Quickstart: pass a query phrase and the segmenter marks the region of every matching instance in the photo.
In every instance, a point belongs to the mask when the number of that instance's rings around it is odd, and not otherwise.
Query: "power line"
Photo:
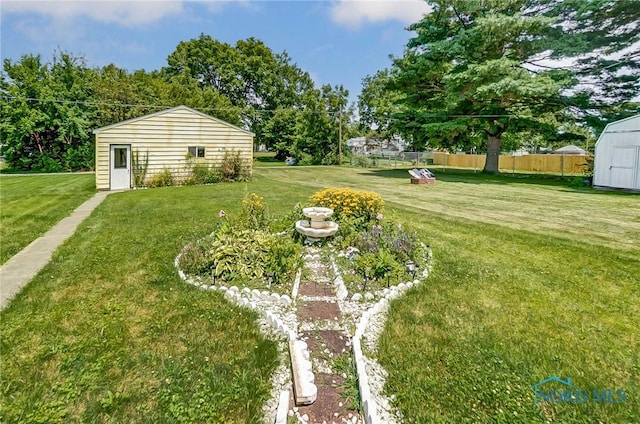
[[[174,105],[135,104],[123,103],[115,103],[79,100],[51,99],[43,99],[31,97],[9,96],[5,95],[0,97],[2,100],[19,100],[43,103],[52,103],[97,106],[118,107],[137,108],[168,109],[176,106]],[[437,114],[425,114],[424,117],[433,118],[478,118],[482,119],[501,118],[519,118],[514,114],[479,114],[473,115],[469,114],[465,115]],[[199,110],[235,112],[247,111],[248,108],[252,112],[259,112],[274,113],[279,109],[250,109],[250,107],[243,108],[239,107],[232,108],[194,107],[193,109]],[[334,115],[342,116],[342,110],[334,111],[316,111],[305,109],[299,109],[300,112]]]
[[[97,101],[76,100],[56,99],[44,99],[31,97],[27,97],[3,95],[0,99],[7,100],[19,100],[43,103],[51,102],[49,103],[69,104],[95,106],[117,107],[157,109],[167,109],[175,107],[176,105],[135,104],[125,103],[113,103]],[[243,107],[230,107],[226,108],[204,107],[192,107],[192,109],[203,111],[237,112],[266,113],[275,113],[279,109],[254,109],[251,105]],[[306,109],[295,109],[298,111],[308,113],[317,114],[340,115],[341,111],[332,111],[312,110]]]

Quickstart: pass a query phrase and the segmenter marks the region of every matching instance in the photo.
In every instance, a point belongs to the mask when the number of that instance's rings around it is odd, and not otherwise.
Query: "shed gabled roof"
[[[605,134],[631,132],[638,132],[640,129],[640,113],[620,120],[611,122],[607,124],[602,132],[598,138],[595,146],[598,148],[598,146],[605,138]],[[625,129],[625,127],[630,124],[631,125],[630,129]],[[622,126],[622,129],[618,129],[615,127],[619,127]],[[634,125],[636,120],[638,124]],[[635,139],[637,143],[637,139]]]
[[[176,107],[134,118],[116,123],[93,130],[93,134],[97,134],[103,131],[149,118],[163,115],[178,110],[185,110],[209,120],[215,121],[229,127],[253,136],[256,135],[252,132],[241,128],[222,120],[203,113],[194,109],[182,105]]]
[[[627,122],[636,120],[640,119],[640,114],[635,114],[637,115],[630,116],[626,118],[611,122],[608,125],[607,123],[607,127],[610,126],[614,126],[620,124],[626,123]],[[606,131],[606,126],[605,129]]]

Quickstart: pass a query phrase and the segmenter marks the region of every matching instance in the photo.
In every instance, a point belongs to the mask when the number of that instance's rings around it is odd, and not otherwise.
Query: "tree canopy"
[[[508,130],[514,131],[546,125],[540,118],[563,109],[560,92],[571,85],[572,80],[567,72],[547,70],[533,73],[523,65],[529,57],[541,52],[544,47],[539,41],[546,37],[553,21],[547,17],[522,13],[527,1],[503,1],[489,2],[443,0],[432,2],[433,12],[409,28],[418,34],[408,43],[404,57],[395,61],[395,78],[392,86],[403,94],[400,102],[403,107],[396,116],[400,119],[410,118],[410,124],[427,137],[447,146],[457,145],[471,134],[478,132],[486,134],[487,159],[484,171],[498,172],[498,160],[502,135]]]
[[[348,92],[341,86],[316,88],[310,76],[294,64],[286,52],[275,53],[261,41],[254,38],[238,41],[235,45],[219,42],[206,34],[194,39],[180,43],[168,58],[166,67],[149,72],[142,70],[130,72],[112,64],[99,69],[89,67],[83,58],[64,52],[56,52],[51,63],[45,63],[39,55],[26,55],[16,61],[4,60],[1,84],[2,91],[0,120],[1,152],[8,165],[15,170],[50,171],[92,169],[94,160],[93,129],[179,105],[185,105],[250,130],[256,134],[255,142],[277,151],[279,157],[294,155],[305,159],[306,163],[338,163],[339,118],[346,127],[351,109],[346,107]]]
[[[638,43],[638,26],[640,9],[632,6],[630,0],[430,0],[432,12],[408,28],[414,35],[408,42],[403,56],[394,59],[391,68],[364,79],[359,105],[362,125],[394,130],[415,148],[442,147],[456,150],[481,147],[482,135],[487,155],[485,172],[498,172],[498,158],[504,134],[511,147],[518,137],[530,139],[530,145],[537,145],[541,140],[584,139],[585,135],[579,124],[603,125],[603,118],[628,115],[638,106],[630,101],[639,95],[637,50],[627,50]],[[611,54],[620,56],[612,60]]]
[[[91,168],[94,154],[91,133],[91,124],[95,122],[96,110],[89,104],[92,94],[92,83],[95,78],[95,72],[86,68],[84,62],[65,53],[58,54],[51,65],[43,64],[40,56],[25,56],[19,62],[14,64],[5,59],[1,85],[3,96],[1,105],[0,134],[2,141],[2,154],[6,162],[16,169],[23,170],[41,170],[54,172],[64,170],[87,169]]]

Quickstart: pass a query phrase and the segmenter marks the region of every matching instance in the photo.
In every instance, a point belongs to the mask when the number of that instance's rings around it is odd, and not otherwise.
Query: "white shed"
[[[129,189],[132,184],[132,163],[136,156],[148,160],[146,177],[150,178],[168,168],[176,179],[184,178],[188,172],[190,160],[200,161],[212,165],[219,164],[226,152],[239,152],[251,167],[253,156],[253,133],[185,106],[184,105],[103,127],[93,131],[96,137],[96,188],[100,190]]]
[[[597,187],[606,187],[626,189],[640,191],[640,114],[608,124],[599,138],[595,146],[594,170],[593,185]]]

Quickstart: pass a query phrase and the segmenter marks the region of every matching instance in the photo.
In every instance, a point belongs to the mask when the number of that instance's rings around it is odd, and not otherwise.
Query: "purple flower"
[[[382,213],[378,213],[376,216],[377,221],[378,220],[382,220],[383,219],[383,215]]]

